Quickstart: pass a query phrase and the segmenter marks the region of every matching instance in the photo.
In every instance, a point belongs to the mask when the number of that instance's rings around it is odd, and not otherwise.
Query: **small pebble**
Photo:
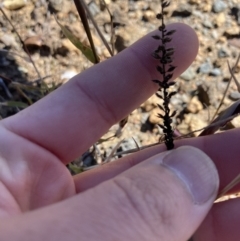
[[[6,46],[16,47],[18,45],[16,39],[16,37],[12,34],[8,34],[6,33],[1,36],[0,37],[0,42],[4,43]]]
[[[29,73],[28,72],[28,69],[25,68],[21,66],[20,65],[17,69],[21,72],[25,74]]]
[[[240,93],[236,91],[232,92],[231,92],[229,96],[230,99],[235,101],[236,100],[240,99]]]
[[[100,9],[97,4],[93,1],[91,1],[88,5],[90,11],[93,17],[94,16],[96,16],[99,12],[100,14]]]
[[[217,30],[216,31],[215,29],[211,31],[211,36],[212,34],[213,39],[217,40],[219,38],[219,34]]]
[[[68,80],[75,76],[77,73],[76,71],[72,70],[68,70],[66,71],[61,75],[61,79],[64,80]]]
[[[180,77],[185,80],[188,81],[192,80],[194,77],[195,79],[196,73],[192,67],[189,67],[186,71],[181,74]]]
[[[207,20],[203,21],[202,25],[205,27],[210,29],[214,27],[212,21],[208,20],[210,19],[205,19]]]
[[[219,13],[223,11],[227,8],[227,4],[224,2],[226,1],[216,0],[213,4],[212,8],[213,12],[218,13]]]
[[[218,57],[221,58],[229,57],[229,55],[228,51],[224,48],[223,47],[219,49],[218,52]]]
[[[23,7],[27,4],[27,1],[25,0],[6,0],[4,1],[3,2],[3,6],[8,9],[11,10],[15,10],[19,9]]]
[[[193,10],[192,13],[193,15],[203,20],[204,19],[204,15],[201,11],[197,10]]]
[[[211,71],[213,67],[211,63],[210,62],[206,62],[202,64],[201,65],[199,68],[199,72],[205,74],[209,74]]]
[[[57,12],[61,11],[62,9],[63,4],[63,0],[49,0],[49,3],[53,10]]]
[[[210,74],[213,76],[220,76],[222,73],[221,69],[217,68],[214,68],[214,69],[210,71]]]

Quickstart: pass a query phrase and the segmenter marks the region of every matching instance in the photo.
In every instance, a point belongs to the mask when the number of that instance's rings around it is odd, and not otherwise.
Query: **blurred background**
[[[54,17],[72,33],[81,43],[89,45],[86,34],[73,1],[69,0],[5,0],[0,3],[1,10],[0,18],[0,117],[5,118],[18,112],[30,105],[70,79],[71,77],[94,65],[71,42],[62,32]],[[199,53],[193,64],[178,78],[176,86],[178,94],[171,98],[171,107],[178,112],[173,124],[178,134],[184,135],[208,125],[219,105],[230,80],[231,75],[228,69],[227,59],[232,67],[236,63],[240,50],[240,0],[176,0],[166,10],[166,23],[181,22],[190,25],[197,33],[200,43]],[[114,43],[114,55],[121,51],[149,32],[156,29],[160,24],[155,17],[160,10],[160,4],[158,0],[105,0],[105,4],[100,0],[85,0],[87,6],[99,29],[109,44]],[[71,164],[72,173],[80,171],[79,167],[90,167],[95,164],[104,162],[118,152],[117,157],[122,157],[121,152],[155,143],[161,138],[161,131],[156,124],[160,122],[156,115],[159,111],[157,104],[160,100],[153,96],[130,114],[127,124],[119,132],[119,124],[113,126],[106,135],[80,158]],[[97,54],[101,61],[111,57],[101,40],[90,19],[89,24]],[[224,99],[221,111],[240,99],[237,85],[232,81]],[[223,130],[240,127],[240,118],[236,118],[225,126]],[[235,76],[240,82],[240,63],[235,67]],[[24,49],[18,35],[20,36],[27,50]],[[200,132],[195,132],[188,136],[197,136]],[[112,22],[109,14],[108,9],[112,14]]]

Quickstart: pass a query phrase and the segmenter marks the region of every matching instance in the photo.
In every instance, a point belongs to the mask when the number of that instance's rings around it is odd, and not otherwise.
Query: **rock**
[[[204,19],[204,15],[201,11],[197,10],[194,10],[192,13],[192,15],[197,17],[201,19],[202,21]]]
[[[143,18],[142,19],[147,22],[152,20],[155,19],[155,13],[153,11],[149,10],[145,11],[144,10]]]
[[[215,76],[219,76],[223,73],[222,72],[220,68],[214,68],[214,69],[210,71],[210,75]]]
[[[212,6],[212,8],[213,12],[218,13],[222,12],[228,7],[226,3],[224,1],[220,0],[215,0]]]
[[[240,93],[238,91],[234,91],[229,94],[229,98],[234,101],[238,100],[239,98],[240,100]]]
[[[177,8],[179,9],[174,10],[172,14],[172,17],[180,17],[185,18],[191,16],[192,12],[192,9],[188,6],[190,5],[185,4],[183,5],[181,5]]]
[[[232,38],[232,36],[236,36],[239,35],[239,27],[237,26],[231,26],[230,28],[226,28],[225,33],[224,31],[224,35],[228,37],[228,38]]]
[[[8,9],[11,10],[17,10],[23,7],[27,4],[27,1],[25,0],[7,0],[3,1],[3,6]]]
[[[189,81],[195,78],[196,77],[196,73],[194,69],[191,67],[189,67],[186,71],[181,74],[180,77],[181,78],[187,81]]]
[[[21,72],[25,74],[29,73],[28,72],[28,69],[25,68],[21,66],[17,66],[19,67],[17,69]]]
[[[152,132],[154,128],[156,123],[151,123],[149,120],[149,114],[147,113],[143,113],[142,117],[141,118],[141,124],[140,131],[144,133],[148,132],[148,131]]]
[[[88,5],[88,7],[93,17],[94,16],[95,16],[101,12],[101,11],[98,5],[93,1],[91,1]]]
[[[181,95],[178,93],[176,94],[172,97],[170,102],[172,106],[173,105],[174,107],[181,106],[182,107],[183,106],[183,102],[182,95]]]
[[[108,6],[111,2],[111,0],[105,0],[105,2]],[[100,2],[101,2],[101,1],[100,0]]]
[[[209,74],[213,67],[211,63],[211,62],[208,61],[200,65],[199,70],[200,73],[205,74]]]
[[[191,4],[197,5],[198,9],[201,11],[206,12],[210,12],[212,8],[211,1],[208,0],[203,2],[205,3],[203,4],[202,5],[203,1],[201,0],[189,0],[188,2]]]
[[[72,78],[73,77],[78,74],[76,70],[67,70],[62,74],[61,75],[61,80],[63,80],[65,82]]]
[[[219,32],[215,29],[214,29],[211,31],[211,35],[214,40],[218,40],[219,36]]]
[[[199,101],[197,96],[194,96],[191,100],[189,104],[188,102],[187,109],[190,113],[198,113],[201,109],[202,111],[203,107],[200,101]]]
[[[227,43],[227,39],[226,36],[220,36],[218,40],[219,45],[220,44],[224,44]]]
[[[208,12],[209,13],[211,11],[212,7],[211,2],[209,2],[205,4],[200,5],[202,6],[202,11],[204,12]]]
[[[223,58],[231,56],[229,54],[229,53],[228,49],[227,49],[223,47],[222,47],[218,50],[218,54],[217,52],[219,58]]]
[[[4,33],[1,37],[0,35],[0,42],[4,43],[6,47],[7,46],[16,47],[18,45],[16,41],[16,37],[14,35],[5,33],[5,35]]]
[[[116,36],[120,36],[118,37],[121,38],[122,46],[128,46],[135,42],[135,41],[139,39],[146,34],[147,34],[146,29],[140,28],[133,24],[129,24],[124,27],[122,27],[117,30],[116,31]]]
[[[157,107],[157,106],[156,104],[162,101],[155,95],[152,95],[148,100],[144,102],[141,106],[143,106],[143,108],[144,108],[146,112],[150,111]],[[146,106],[148,106],[149,105],[148,109]],[[150,106],[151,104],[151,108]]]
[[[181,98],[183,103],[188,103],[190,100],[190,98],[188,94],[184,93],[179,95],[181,96]]]
[[[189,133],[189,125],[185,123],[185,121],[181,122],[177,127],[177,131],[180,133],[182,134],[180,135],[184,135]]]
[[[113,18],[113,27],[115,27],[124,26],[129,24],[129,17],[127,13],[128,11],[128,7],[131,7],[124,4],[120,4],[123,2],[127,2],[125,1],[120,1],[120,2],[112,4],[109,7],[109,9]],[[110,16],[108,16],[107,20],[109,23],[110,17]],[[133,11],[133,13],[136,13],[136,11]],[[141,18],[142,16],[142,11],[141,13]]]
[[[102,55],[107,59],[111,57],[110,53],[109,52],[105,47],[102,51]]]
[[[141,122],[142,124],[146,123],[149,117],[149,113],[148,113],[144,112],[146,113],[141,113],[140,119],[141,117]]]
[[[62,9],[63,4],[63,0],[49,0],[49,5],[52,11],[55,12],[60,12]]]
[[[219,27],[220,27],[224,24],[226,20],[226,16],[225,13],[222,12],[220,13],[216,16],[214,20],[214,24],[218,26]]]
[[[119,8],[115,8],[112,12],[113,20],[113,25],[114,27],[119,26],[126,26],[124,25],[128,24],[128,19],[125,14],[125,13],[122,12]]]
[[[211,29],[214,27],[212,21],[208,20],[210,19],[205,19],[202,24],[204,27]]]
[[[189,127],[189,131],[194,131],[198,130],[207,126],[207,122],[203,120],[196,115],[192,114],[188,114],[188,116],[187,114],[184,121]],[[197,136],[201,131],[194,133],[194,136]]]
[[[238,116],[234,118],[231,122],[235,128],[239,128],[240,126],[240,116]]]
[[[202,34],[208,38],[208,37],[210,34],[210,32],[208,28],[203,28],[202,30]],[[210,46],[210,48],[211,48],[211,47]]]
[[[38,35],[33,35],[35,36],[31,36],[25,39],[24,42],[25,46],[30,46],[28,45],[32,46],[36,46],[41,47],[43,44],[43,40],[42,36]]]
[[[162,111],[158,108],[154,108],[151,112],[149,118],[149,122],[153,124],[157,124],[162,122],[162,120],[156,115],[158,114]]]
[[[142,111],[148,113],[154,109],[155,107],[156,109],[156,105],[154,105],[154,103],[158,103],[159,101],[159,99],[153,95],[153,96],[143,103],[141,106]]]

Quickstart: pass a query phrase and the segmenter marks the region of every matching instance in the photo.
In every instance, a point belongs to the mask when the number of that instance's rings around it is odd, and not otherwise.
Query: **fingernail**
[[[203,152],[196,148],[188,146],[184,146],[171,151],[163,159],[163,165],[167,167],[172,171],[180,178],[187,188],[191,195],[195,204],[201,205],[211,199],[216,196],[219,185],[219,179],[217,171],[215,166],[211,159]]]

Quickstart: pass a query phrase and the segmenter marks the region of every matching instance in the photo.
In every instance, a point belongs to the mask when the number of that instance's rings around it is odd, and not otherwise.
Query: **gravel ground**
[[[39,76],[23,50],[16,33],[0,12],[0,100],[2,104],[0,108],[0,114],[3,119],[21,110],[21,106],[7,107],[3,105],[8,101],[20,101],[28,105],[47,94],[49,90],[40,92],[39,89],[48,86],[53,88],[67,81],[72,76],[93,65],[70,42],[62,33],[54,18],[54,14],[62,24],[67,26],[82,42],[87,43],[87,39],[72,0],[44,0],[38,1],[6,0],[2,2],[4,11],[27,46],[33,61],[40,75],[44,77],[44,81],[39,81]],[[227,65],[227,59],[232,66],[236,62],[240,48],[240,4],[238,0],[225,1],[221,0],[180,0],[171,2],[167,15],[167,23],[180,22],[188,24],[196,31],[200,41],[200,48],[197,58],[187,71],[183,73],[177,82],[178,94],[172,98],[171,105],[173,109],[180,110],[174,122],[174,126],[182,134],[186,134],[207,125],[217,108],[230,79],[230,75]],[[123,140],[116,150],[125,151],[140,146],[148,145],[157,142],[162,134],[156,124],[160,121],[156,118],[158,98],[153,96],[130,114],[128,121],[120,136],[97,145],[94,157],[87,153],[74,164],[83,160],[86,166],[103,161],[118,143]],[[160,23],[154,18],[159,9],[159,1],[151,0],[105,0],[114,18],[115,32],[115,54],[127,47],[143,36],[157,27]],[[104,37],[110,42],[111,36],[111,26],[107,9],[97,0],[88,0],[87,4]],[[94,27],[90,24],[98,55],[102,61],[110,56],[100,39]],[[240,98],[236,85],[231,83],[222,107],[224,109]],[[240,126],[240,122],[237,118],[227,125],[226,129]],[[34,91],[21,87],[17,88],[16,83],[38,87]],[[118,127],[117,125],[112,127],[105,137],[115,134]],[[240,81],[240,63],[236,69],[235,75]],[[15,2],[15,7],[8,2]]]

